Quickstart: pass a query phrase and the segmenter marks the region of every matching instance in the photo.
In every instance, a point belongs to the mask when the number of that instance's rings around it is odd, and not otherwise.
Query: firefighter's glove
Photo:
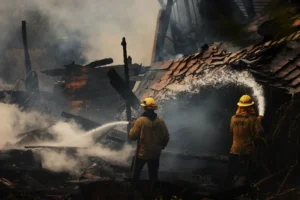
[[[130,122],[131,126],[132,127],[133,127],[136,121],[136,119],[134,119]]]

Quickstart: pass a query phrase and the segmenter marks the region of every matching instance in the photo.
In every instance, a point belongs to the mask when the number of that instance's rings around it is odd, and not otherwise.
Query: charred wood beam
[[[121,95],[124,100],[129,102],[131,106],[132,107],[138,109],[140,102],[139,100],[132,91],[128,88],[126,86],[125,82],[119,74],[114,69],[110,69],[107,73],[110,80],[111,85],[114,87],[117,92]]]
[[[152,62],[155,62],[162,61],[162,58],[160,58],[160,54],[161,54],[164,47],[165,36],[166,36],[170,21],[172,8],[173,2],[173,0],[168,0],[166,8],[161,11],[160,17],[157,23],[158,23],[157,31],[156,34],[157,34],[156,43],[154,47],[154,53]]]
[[[97,60],[90,63],[86,65],[81,65],[75,64],[75,62],[70,63],[72,64],[65,65],[63,66],[70,69],[75,68],[79,68],[83,67],[94,68],[105,65],[111,64],[113,63],[113,59],[111,58],[104,58],[106,59]]]
[[[288,170],[293,168],[295,166],[292,166],[288,167],[271,175],[267,177],[266,177],[254,184],[254,187],[258,188],[259,187],[269,181],[283,174]]]
[[[74,119],[76,123],[80,124],[85,130],[90,130],[99,126],[100,126],[100,124],[86,118],[81,116],[71,114],[66,112],[62,112],[61,115],[63,117],[67,119]]]
[[[37,92],[39,88],[37,73],[33,71],[32,70],[30,58],[28,47],[27,39],[26,22],[27,21],[22,21],[22,35],[24,50],[25,61],[26,77],[26,81],[25,79],[26,85],[26,90],[29,92]]]
[[[22,36],[24,49],[25,61],[26,76],[28,75],[31,70],[32,69],[31,64],[28,48],[27,37],[26,25],[26,21],[22,21]]]
[[[80,65],[74,63],[76,62],[73,62],[70,64],[64,65],[64,67],[69,68],[80,68],[84,66]]]
[[[37,129],[30,131],[18,134],[16,137],[18,138],[23,137],[27,135],[34,134],[38,134],[42,132],[46,131],[55,124],[53,122],[52,124],[44,128],[38,129]]]
[[[283,192],[284,187],[285,187],[288,180],[292,173],[295,169],[297,165],[293,165],[295,166],[292,166],[284,178],[281,184],[280,185],[279,189],[278,190],[277,194],[281,194],[279,193]]]
[[[156,23],[156,26],[154,35],[155,37],[154,36],[154,41],[152,50],[151,61],[150,65],[152,65],[156,62],[157,52],[157,45],[159,36],[158,34],[160,30],[160,20],[162,16],[163,10],[165,9],[160,9],[158,15]]]
[[[105,58],[107,59],[103,59],[92,62],[84,66],[91,68],[94,68],[100,66],[111,64],[113,63],[113,59],[111,58]]]
[[[272,195],[266,199],[269,200],[277,200],[298,199],[298,190],[295,188],[291,189],[290,189],[283,192],[279,194]]]
[[[43,73],[49,76],[63,76],[66,72],[66,70],[64,69],[52,69],[48,70],[44,70],[40,72]]]
[[[124,65],[125,83],[125,89],[128,91],[130,91],[130,87],[129,72],[128,64],[127,49],[127,45],[125,37],[123,37],[122,40],[121,44],[123,48],[123,55]],[[129,99],[125,99],[126,111],[126,113],[127,121],[131,121],[131,106],[130,101]],[[130,128],[131,128],[130,124],[129,123],[127,126],[127,133],[129,137]]]
[[[71,72],[73,76],[79,76],[83,74],[83,71],[81,70],[84,66],[77,65],[73,65],[75,67],[72,67],[72,65],[66,65],[65,64],[66,69],[59,68],[55,69],[51,69],[43,70],[40,72],[49,76],[71,76]],[[108,68],[113,68],[119,71],[119,70],[123,69],[124,65],[112,65],[114,66],[110,66],[98,68],[88,68],[88,70],[84,72],[84,74],[88,74],[88,76],[93,76],[93,75],[99,78],[98,74],[99,75],[101,76],[108,71]],[[139,73],[142,67],[140,66],[142,65],[134,64],[129,64],[129,75],[135,75]]]

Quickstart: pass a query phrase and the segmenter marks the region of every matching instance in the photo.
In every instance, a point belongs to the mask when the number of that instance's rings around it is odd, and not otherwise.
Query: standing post
[[[22,33],[23,45],[24,49],[25,61],[25,65],[26,73],[25,77],[30,73],[31,69],[31,65],[29,53],[28,48],[27,39],[26,22],[27,21],[22,21]]]
[[[35,93],[39,91],[39,86],[37,73],[34,71],[32,71],[32,69],[29,52],[28,47],[27,38],[26,21],[22,21],[22,37],[24,50],[25,64],[25,83],[26,91],[30,93]]]
[[[127,56],[126,42],[125,37],[123,37],[121,45],[123,46],[123,53],[124,61],[125,77],[125,83],[128,90],[130,90],[129,79],[129,72]],[[129,101],[127,99],[126,104],[126,111],[127,121],[130,122],[131,120],[131,106]],[[127,133],[129,136],[130,126],[132,125],[128,124],[127,127]],[[128,140],[129,142],[129,137]]]

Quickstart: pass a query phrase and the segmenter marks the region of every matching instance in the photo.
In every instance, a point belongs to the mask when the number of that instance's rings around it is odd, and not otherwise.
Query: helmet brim
[[[156,105],[155,107],[151,106],[147,106],[144,104],[139,104],[143,107],[151,110],[158,110],[158,107]]]
[[[254,104],[253,100],[251,103],[243,103],[239,102],[236,104],[240,107],[248,107],[254,105]]]

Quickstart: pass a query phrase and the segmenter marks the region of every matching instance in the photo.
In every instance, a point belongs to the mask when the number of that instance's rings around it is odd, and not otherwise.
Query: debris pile
[[[47,97],[52,96],[47,100],[54,101],[54,97],[63,96],[71,106],[71,113],[62,112],[61,117],[65,118],[67,122],[74,121],[86,132],[102,125],[78,114],[92,114],[88,111],[93,110],[103,115],[105,107],[118,105],[122,109],[126,106],[118,100],[122,96],[133,108],[139,104],[139,99],[151,96],[161,101],[167,93],[174,90],[173,85],[184,85],[214,74],[220,75],[230,71],[242,72],[247,71],[251,73],[259,83],[268,88],[272,96],[272,90],[281,89],[288,93],[293,95],[293,99],[288,101],[282,105],[277,105],[269,115],[274,115],[274,125],[270,129],[267,135],[267,144],[265,157],[263,161],[257,168],[264,171],[257,182],[223,191],[221,187],[228,160],[226,155],[211,153],[188,152],[170,145],[162,154],[162,160],[175,159],[179,160],[186,165],[191,161],[199,162],[197,168],[188,173],[161,169],[160,174],[161,180],[154,189],[148,181],[141,181],[136,191],[132,187],[130,178],[130,159],[122,163],[112,162],[98,156],[86,156],[84,163],[79,157],[78,152],[89,147],[38,145],[49,142],[54,142],[57,138],[49,132],[54,123],[47,127],[19,134],[16,143],[6,145],[7,150],[0,151],[0,198],[19,199],[31,199],[35,198],[46,199],[111,199],[138,198],[148,199],[159,196],[163,199],[232,199],[243,194],[246,198],[295,199],[297,195],[299,182],[296,177],[299,173],[299,123],[300,63],[300,44],[299,15],[289,18],[289,26],[293,27],[293,32],[278,38],[266,31],[267,23],[263,26],[266,19],[272,21],[269,16],[262,16],[254,19],[247,28],[254,31],[265,38],[260,42],[235,51],[230,49],[227,42],[206,44],[195,54],[183,56],[175,60],[170,60],[154,63],[142,78],[138,76],[144,68],[138,64],[132,64],[132,58],[128,57],[129,76],[131,80],[130,85],[130,90],[134,89],[135,82],[140,81],[135,94],[124,87],[123,74],[123,65],[103,67],[114,62],[110,58],[96,61],[85,65],[81,65],[73,63],[62,68],[41,71],[46,75],[63,77],[55,85],[54,95],[39,91],[37,73],[32,71],[30,62],[29,51],[27,46],[25,25],[23,21],[23,36],[26,66],[27,70],[25,84],[26,91],[15,91],[15,87],[9,91],[0,91],[0,98],[9,103],[17,104],[26,109],[35,107],[41,96]],[[65,170],[56,172],[46,169],[41,153],[47,151],[64,154],[81,163],[80,168],[69,173]],[[114,151],[120,150],[126,143],[126,134],[116,129],[107,130],[93,141],[97,144]],[[46,55],[45,51],[37,51],[38,54]],[[179,129],[181,135],[187,132],[183,129]],[[100,102],[104,103],[101,108],[96,108]],[[173,2],[168,1],[168,10]],[[200,166],[205,161],[206,166]],[[111,120],[112,116],[105,116]],[[278,113],[274,114],[279,106]],[[166,14],[171,15],[170,10]],[[167,26],[163,29],[167,32]],[[147,174],[143,172],[142,177]]]

